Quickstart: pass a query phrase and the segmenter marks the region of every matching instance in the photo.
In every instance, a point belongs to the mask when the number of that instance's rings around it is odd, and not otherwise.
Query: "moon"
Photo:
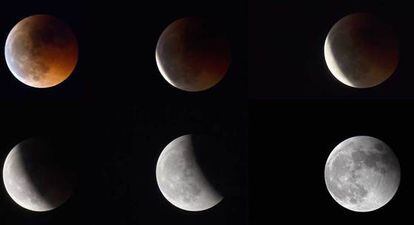
[[[400,165],[397,158],[389,146],[380,140],[376,138],[368,136],[356,136],[345,140],[336,146],[329,156],[325,166],[325,181],[328,191],[337,203],[350,210],[358,212],[369,212],[380,208],[389,202],[396,193],[400,182]]]
[[[388,79],[394,72],[397,67],[399,59],[398,42],[396,37],[390,26],[384,23],[379,19],[371,14],[365,13],[357,13],[346,16],[337,22],[330,30],[326,38],[324,46],[324,54],[326,63],[330,71],[337,80],[348,86],[356,88],[368,88],[376,86]]]
[[[35,15],[26,18],[17,23],[12,29],[8,35],[5,46],[5,56],[7,65],[12,74],[21,82],[29,86],[37,88],[46,88],[58,85],[69,77],[75,68],[78,58],[78,44],[75,36],[69,27],[61,21],[52,16],[46,15]]]
[[[230,61],[230,49],[227,40],[216,24],[201,18],[193,17],[187,17],[175,21],[168,26],[162,33],[157,43],[156,50],[156,63],[161,74],[169,84],[184,91],[193,92],[206,90],[214,86],[222,80],[228,69]]]
[[[72,190],[72,186],[70,182],[68,173],[63,168],[48,142],[42,139],[38,139],[30,138],[16,145],[9,153],[4,163],[3,172],[3,181],[6,189],[10,197],[19,205],[24,208],[32,211],[41,212],[53,210],[63,204],[71,196]]]
[[[195,151],[196,151],[194,142],[197,141],[195,135],[185,135],[175,139],[164,148],[158,159],[156,169],[156,179],[160,190],[164,197],[173,205],[181,209],[189,211],[200,211],[209,209],[218,204],[223,198],[220,194],[207,179],[197,161]]]

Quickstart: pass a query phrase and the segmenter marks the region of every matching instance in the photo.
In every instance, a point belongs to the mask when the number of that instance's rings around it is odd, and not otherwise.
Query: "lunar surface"
[[[165,79],[173,86],[182,90],[192,92],[206,90],[216,85],[226,74],[230,61],[230,51],[228,43],[222,32],[218,29],[218,25],[209,22],[199,18],[192,17],[190,18],[184,18],[177,20],[168,26],[162,33],[158,41],[156,48],[156,62],[160,72]]]
[[[175,206],[181,209],[189,211],[200,211],[209,209],[219,203],[223,198],[207,179],[200,167],[195,156],[194,151],[196,151],[192,142],[194,137],[193,135],[185,135],[176,139],[167,145],[160,155],[156,167],[156,177],[159,188],[166,199]]]
[[[23,83],[29,86],[39,88],[45,88],[54,86],[59,84],[69,77],[76,65],[78,57],[78,48],[77,41],[73,33],[68,26],[56,18],[48,15],[33,15],[22,20],[13,27],[7,38],[5,46],[5,56],[7,65],[14,76]]]
[[[350,210],[360,212],[366,212],[375,210],[387,204],[393,197],[397,191],[400,181],[400,167],[399,162],[391,149],[385,143],[378,139],[367,136],[357,136],[347,139],[336,146],[329,156],[325,166],[325,182],[331,196],[342,206]]]
[[[355,13],[347,16],[343,18],[334,25],[329,32],[325,40],[324,51],[325,60],[330,71],[340,82],[351,87],[358,88],[368,88],[378,85],[388,79],[394,72],[398,64],[399,59],[398,46],[398,41],[390,26],[384,23],[373,15],[364,13]]]
[[[5,187],[9,195],[17,204],[26,209],[39,212],[53,210],[62,204],[70,197],[72,190],[67,174],[65,173],[47,142],[40,139],[28,139],[15,146],[8,155],[5,161],[3,169],[3,179]]]

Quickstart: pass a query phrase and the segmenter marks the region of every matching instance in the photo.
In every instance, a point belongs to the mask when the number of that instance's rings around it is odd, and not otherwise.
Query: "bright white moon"
[[[327,188],[334,200],[342,206],[350,210],[360,212],[366,212],[375,210],[387,204],[393,197],[397,191],[400,181],[400,167],[399,162],[390,147],[380,140],[376,138],[367,136],[357,136],[345,140],[336,146],[329,156],[325,166],[325,180]]]

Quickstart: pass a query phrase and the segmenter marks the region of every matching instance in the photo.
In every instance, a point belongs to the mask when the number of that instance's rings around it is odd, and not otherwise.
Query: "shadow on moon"
[[[67,152],[62,147],[62,143],[58,143],[48,138],[30,138],[20,143],[13,148],[5,160],[3,171],[3,178],[6,189],[11,198],[19,205],[26,209],[39,212],[52,210],[58,207],[68,200],[72,194],[75,177],[72,167],[69,163],[71,158]]]
[[[175,87],[185,91],[193,92],[206,90],[214,86],[224,78],[230,63],[230,47],[224,32],[219,23],[205,19],[196,17],[187,17],[175,21],[168,26],[162,33],[157,43],[156,50],[156,62],[161,74],[169,83]]]
[[[378,85],[388,79],[394,72],[398,64],[399,58],[397,37],[390,26],[371,14],[365,13],[355,13],[347,16],[338,21],[331,29],[326,37],[324,49],[325,60],[330,71],[339,81],[351,87],[358,88],[368,88]]]
[[[224,176],[227,175],[226,167],[221,167],[224,160],[222,159],[225,154],[222,146],[218,140],[209,136],[199,135],[184,135],[174,140],[167,145],[161,153],[158,160],[156,168],[156,176],[158,185],[164,197],[173,205],[181,209],[189,211],[201,211],[209,209],[221,202],[223,198],[222,192],[220,190],[223,186]]]
[[[75,68],[78,58],[78,45],[75,35],[67,25],[55,17],[47,15],[34,15],[26,18],[17,23],[10,32],[7,38],[5,46],[5,55],[7,66],[15,77],[23,83],[29,86],[39,88],[48,88],[59,84],[68,78]]]

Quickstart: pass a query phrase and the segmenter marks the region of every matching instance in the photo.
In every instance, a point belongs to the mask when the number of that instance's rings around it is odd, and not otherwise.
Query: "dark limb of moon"
[[[216,24],[200,18],[190,17],[177,20],[168,26],[162,33],[158,41],[156,49],[156,59],[157,65],[163,77],[173,86],[186,91],[200,91],[208,89],[214,86],[223,78],[227,71],[230,60],[230,52],[228,42]]]
[[[70,76],[76,65],[78,57],[78,48],[77,41],[73,33],[68,26],[61,21],[54,17],[46,15],[34,15],[26,18],[17,23],[10,32],[7,38],[5,48],[5,56],[7,65],[14,76],[20,81],[29,86],[40,88],[45,88],[54,86],[62,82]]]
[[[398,160],[391,149],[385,143],[378,139],[367,136],[357,136],[348,139],[338,144],[329,156],[325,166],[325,181],[329,192],[335,200],[337,202],[344,207],[351,210],[361,212],[373,211],[383,206],[389,202],[395,194],[398,188],[400,180],[400,168]]]
[[[390,26],[384,23],[373,15],[364,13],[355,13],[347,16],[343,18],[334,25],[329,32],[325,40],[324,51],[325,60],[330,71],[339,81],[349,86],[357,88],[367,88],[375,86],[383,82],[393,74],[397,66],[399,57],[398,54],[398,44],[397,39]]]
[[[185,135],[176,139],[167,145],[159,156],[156,169],[156,176],[158,185],[164,197],[175,206],[184,210],[191,211],[200,211],[208,209],[219,203],[223,198],[208,179],[203,170],[200,166],[195,153],[198,149],[194,149],[196,145],[192,143],[198,139],[193,135]]]
[[[3,180],[7,191],[11,198],[20,206],[29,210],[36,211],[48,211],[56,208],[65,202],[71,196],[72,190],[72,175],[59,155],[56,149],[52,149],[52,142],[43,138],[32,139],[24,141],[15,146],[8,155],[5,161],[3,171]]]

